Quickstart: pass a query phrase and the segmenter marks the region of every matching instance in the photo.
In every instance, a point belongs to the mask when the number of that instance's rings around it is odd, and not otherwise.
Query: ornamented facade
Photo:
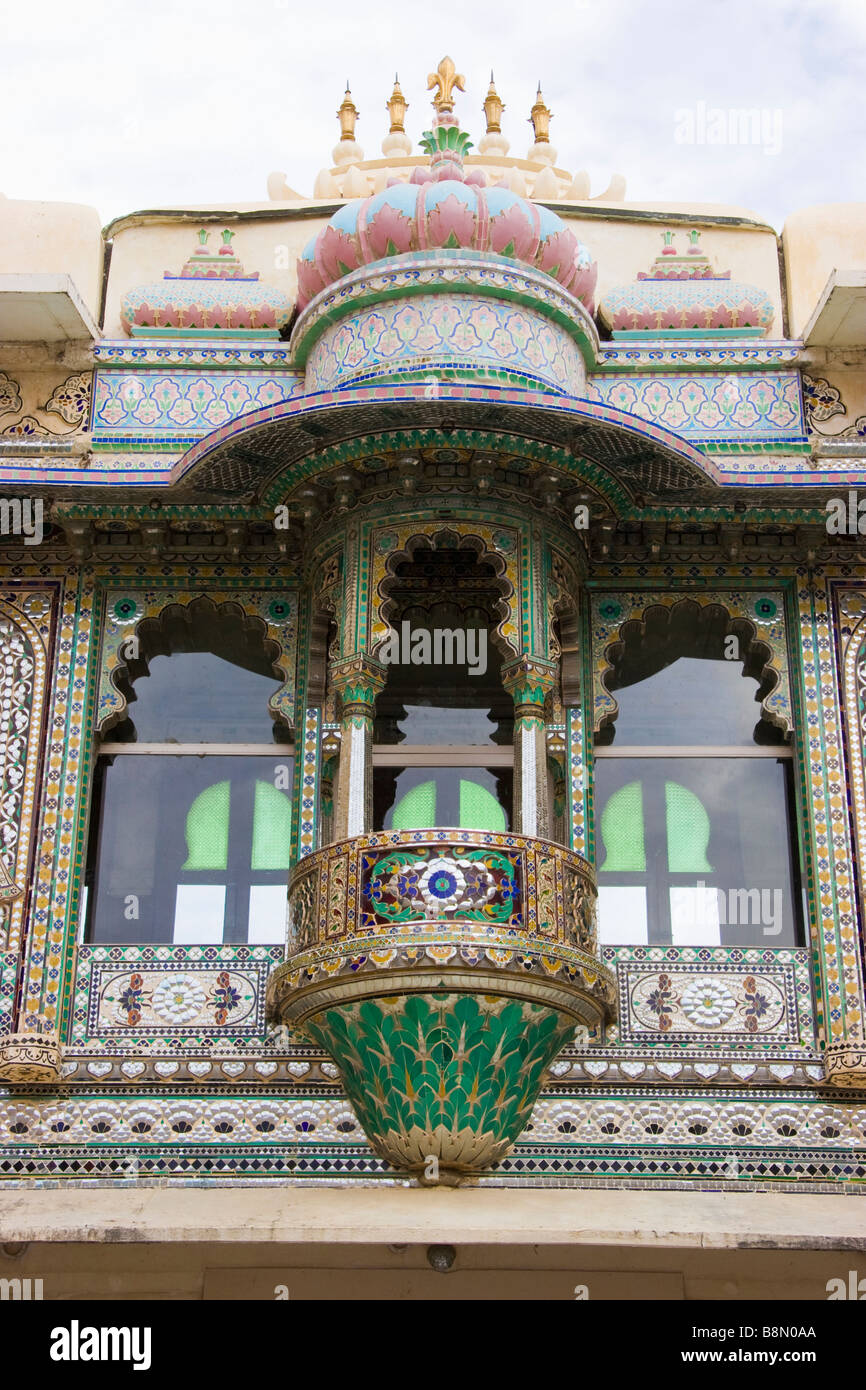
[[[0,379],[2,782],[0,844],[0,1176],[12,1180],[332,1181],[682,1186],[831,1192],[866,1178],[866,1054],[861,853],[866,835],[866,569],[858,488],[866,483],[866,343],[862,340],[866,204],[802,210],[777,234],[740,209],[643,207],[625,201],[622,180],[592,199],[586,177],[558,168],[540,90],[527,159],[510,157],[492,81],[478,154],[456,120],[464,80],[447,58],[430,77],[434,112],[420,149],[405,132],[406,102],[395,84],[382,159],[364,160],[347,89],[336,152],[307,200],[271,174],[269,202],[250,210],[139,212],[100,230],[89,209],[1,202]],[[481,633],[486,670],[384,654],[405,623],[411,633]],[[47,232],[36,245],[20,232],[38,216]]]

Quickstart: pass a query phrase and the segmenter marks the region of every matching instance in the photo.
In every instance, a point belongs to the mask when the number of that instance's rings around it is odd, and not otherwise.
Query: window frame
[[[620,760],[655,759],[671,762],[680,759],[708,761],[751,758],[768,759],[794,764],[795,751],[793,735],[787,742],[774,745],[743,744],[717,745],[632,745],[612,743],[593,747],[593,758]],[[669,905],[664,917],[658,905],[662,899],[668,904],[670,888],[684,885],[684,876],[667,868],[650,868],[647,855],[648,866],[642,875],[634,874],[634,886],[644,888],[646,895],[647,931],[646,947],[668,947],[674,949],[700,949],[704,943],[673,942]],[[798,826],[796,822],[796,791],[794,787],[794,804],[789,805],[785,825],[789,856],[795,941],[785,949],[799,949],[805,944],[807,915],[803,898],[803,868],[800,860]],[[595,778],[593,774],[593,815],[596,833],[596,844],[600,844],[600,819],[595,802]],[[605,887],[604,868],[597,868],[598,888]],[[621,875],[615,870],[616,880],[608,886],[632,886],[627,880],[619,881]],[[764,947],[769,943],[742,942],[743,949]],[[658,931],[666,920],[671,935],[661,937]],[[606,945],[616,948],[622,943],[607,941]],[[788,773],[785,783],[793,785],[793,777]],[[666,832],[661,832],[663,844],[667,846]],[[659,920],[653,922],[654,905]],[[657,841],[659,831],[653,832]]]
[[[197,757],[204,760],[209,757],[264,757],[278,761],[283,760],[291,765],[292,801],[297,773],[293,730],[292,737],[285,742],[257,743],[249,742],[228,744],[212,742],[173,743],[167,742],[132,743],[104,738],[95,740],[93,751],[93,787],[100,786],[103,799],[105,794],[104,772],[100,775],[100,763],[108,770],[106,760],[132,756],[161,757]],[[141,940],[136,943],[130,943],[95,940],[88,935],[96,897],[92,886],[84,883],[87,892],[84,910],[79,914],[78,943],[90,945],[180,945],[171,937],[164,941]],[[249,941],[249,917],[247,917],[246,935],[242,937],[229,919],[231,900],[228,885],[223,910],[223,933],[221,939],[207,944],[215,947],[268,944]],[[91,837],[94,831],[93,817],[96,812],[101,819],[103,808],[101,801],[98,807],[92,793],[87,832],[88,858]],[[212,873],[215,882],[228,874],[231,863],[231,818],[229,824],[229,857],[226,871],[194,871],[205,877]],[[98,866],[99,847],[97,843],[96,852]],[[85,876],[89,867],[89,861],[85,866]],[[284,874],[288,883],[288,868]]]

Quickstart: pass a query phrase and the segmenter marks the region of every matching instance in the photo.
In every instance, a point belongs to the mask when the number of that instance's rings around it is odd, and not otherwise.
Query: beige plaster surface
[[[483,1244],[628,1246],[686,1248],[730,1248],[866,1249],[866,1203],[849,1194],[731,1193],[605,1189],[433,1188],[408,1187],[232,1187],[215,1188],[92,1188],[14,1189],[0,1192],[0,1242],[40,1241],[120,1243],[133,1242],[274,1242],[282,1244],[460,1242]]]
[[[242,221],[229,217],[215,221],[208,217],[200,221],[193,217],[175,221],[148,221],[135,225],[122,226],[114,235],[105,313],[104,336],[108,338],[127,338],[120,316],[123,295],[135,287],[162,281],[165,271],[177,276],[197,244],[197,228],[204,225],[210,232],[209,249],[216,252],[222,243],[220,233],[225,226],[235,232],[232,248],[247,273],[259,272],[260,283],[280,289],[294,297],[297,289],[296,262],[307,241],[327,219],[292,218]]]
[[[785,1302],[827,1300],[828,1280],[866,1276],[866,1204],[849,1195],[613,1190],[425,1189],[407,1187],[232,1187],[16,1190],[0,1193],[0,1279],[42,1279],[45,1300],[111,1299],[116,1300],[476,1300],[760,1300]],[[453,1262],[446,1274],[432,1269],[428,1251],[433,1244],[453,1246]]]
[[[832,272],[866,268],[866,202],[816,205],[796,211],[786,220],[782,234],[787,279],[792,337],[801,334],[812,314]]]
[[[102,282],[103,242],[99,215],[94,208],[78,204],[10,199],[0,196],[0,274],[64,274],[70,276],[92,319],[98,319]]]
[[[615,285],[630,284],[636,280],[638,272],[648,272],[662,248],[662,231],[669,226],[675,231],[674,244],[679,252],[684,252],[689,244],[688,224],[666,222],[663,215],[656,221],[623,221],[616,218],[617,209],[624,205],[611,205],[612,221],[599,216],[581,216],[580,210],[557,209],[569,227],[590,249],[599,266],[597,300]],[[716,272],[730,271],[731,280],[757,285],[770,295],[774,308],[774,320],[767,337],[782,339],[782,307],[776,235],[771,229],[726,227],[701,227],[700,245]],[[736,216],[738,209],[719,208],[712,211]],[[668,211],[687,212],[686,206],[672,205]]]

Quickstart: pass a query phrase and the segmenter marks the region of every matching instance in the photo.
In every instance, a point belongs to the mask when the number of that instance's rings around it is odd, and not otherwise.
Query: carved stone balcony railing
[[[581,1023],[596,1028],[614,1015],[614,978],[596,957],[594,872],[586,861],[563,847],[525,836],[450,829],[371,833],[330,845],[301,861],[290,882],[290,959],[270,977],[268,996],[271,1016],[306,1032],[339,1066],[345,1088],[374,1151],[399,1168],[445,1176],[489,1167],[503,1156],[526,1125],[549,1064]]]

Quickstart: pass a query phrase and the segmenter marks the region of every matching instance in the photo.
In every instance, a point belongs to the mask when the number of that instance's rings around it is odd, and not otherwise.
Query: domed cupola
[[[421,141],[431,163],[413,170],[408,183],[393,181],[383,191],[343,206],[305,248],[298,262],[299,316],[292,339],[297,362],[306,366],[308,392],[345,385],[422,378],[476,379],[579,395],[586,376],[581,351],[593,337],[591,318],[598,269],[589,252],[556,213],[511,191],[504,183],[486,188],[483,169],[464,172],[464,156],[473,142],[458,127],[450,110],[437,109],[437,120]]]
[[[463,155],[473,145],[467,134],[455,127],[440,127],[424,136],[421,143],[430,156],[430,169],[414,169],[408,184],[394,183],[382,192],[341,208],[322,231],[307,244],[298,262],[299,308],[303,310],[320,291],[358,268],[413,252],[441,250],[489,253],[544,271],[592,311],[597,269],[589,252],[557,214],[510,191],[505,185],[484,188],[485,176],[479,168],[464,174]]]

